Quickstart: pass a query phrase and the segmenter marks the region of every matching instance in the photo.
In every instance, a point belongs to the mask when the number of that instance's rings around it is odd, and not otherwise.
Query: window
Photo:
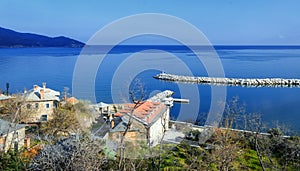
[[[42,115],[41,117],[41,121],[47,121],[47,115]]]
[[[50,108],[50,104],[48,103],[46,103],[46,108]]]
[[[14,142],[14,150],[17,151],[18,151],[19,147],[18,141],[16,139]]]
[[[39,104],[37,103],[35,103],[35,108],[39,108]]]
[[[31,105],[29,104],[27,104],[27,109],[30,109],[31,107]]]

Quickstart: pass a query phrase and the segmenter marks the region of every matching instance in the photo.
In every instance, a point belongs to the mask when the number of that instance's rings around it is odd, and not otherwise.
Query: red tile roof
[[[69,97],[71,98],[67,98],[66,101],[69,103],[74,104],[78,103],[78,100],[74,97]]]
[[[133,115],[137,118],[147,123],[148,124],[152,122],[156,117],[157,116],[166,109],[166,105],[162,103],[158,102],[155,102],[145,101],[140,104],[125,104],[123,105],[123,109],[114,114],[114,116],[119,117],[119,116],[123,116],[126,114],[130,114],[133,110]]]

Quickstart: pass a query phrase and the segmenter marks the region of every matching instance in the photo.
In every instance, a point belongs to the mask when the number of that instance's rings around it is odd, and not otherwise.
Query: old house
[[[25,122],[28,123],[35,123],[44,122],[52,118],[52,115],[55,109],[58,107],[60,99],[59,100],[60,92],[51,89],[46,87],[46,82],[45,84],[44,82],[42,87],[35,85],[34,86],[32,90],[24,92],[25,100],[25,104],[23,108],[22,109],[22,113],[25,114],[25,112],[28,116]]]
[[[11,99],[12,101],[13,97],[4,95],[5,94],[0,94],[0,114],[3,114],[7,112],[6,107],[5,109],[5,104],[9,103]]]
[[[4,103],[9,101],[9,100],[13,99],[13,97],[2,94],[0,94],[0,106]]]
[[[6,152],[10,149],[18,150],[22,148],[28,140],[28,139],[25,138],[25,125],[20,124],[16,124],[5,121],[0,119],[0,151],[4,151]]]
[[[152,146],[154,146],[160,142],[162,138],[164,133],[169,127],[169,122],[170,118],[169,113],[169,107],[164,104],[165,103],[157,102],[145,101],[138,104],[128,104],[118,105],[116,108],[119,110],[110,117],[111,129],[110,129],[108,137],[109,140],[119,141],[123,135],[126,130],[125,139],[127,141],[145,141]]]

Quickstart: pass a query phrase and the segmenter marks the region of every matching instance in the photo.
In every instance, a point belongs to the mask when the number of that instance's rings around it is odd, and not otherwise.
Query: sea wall
[[[147,100],[147,101],[156,102],[160,102],[164,101],[165,98],[171,97],[174,93],[173,91],[169,90],[165,90],[165,91],[158,93]]]
[[[154,78],[167,81],[182,82],[192,83],[203,84],[208,84],[230,86],[237,86],[258,87],[300,87],[300,79],[293,79],[273,78],[253,78],[249,79],[237,78],[228,78],[208,77],[203,77],[183,76],[178,75],[163,73],[157,74],[159,75],[154,76]]]

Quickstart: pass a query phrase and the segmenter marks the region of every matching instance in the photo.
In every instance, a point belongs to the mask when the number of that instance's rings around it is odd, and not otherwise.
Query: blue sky
[[[50,36],[55,36],[64,35],[85,42],[97,31],[107,24],[117,19],[130,15],[142,13],[162,13],[176,16],[185,20],[194,25],[203,32],[212,43],[216,45],[245,45],[249,44],[268,45],[300,45],[300,0],[251,0],[246,1],[240,0],[165,0],[164,1],[158,0],[111,0],[107,1],[93,0],[86,1],[80,0],[0,0],[0,27],[8,28],[23,32],[29,32],[42,34]]]

